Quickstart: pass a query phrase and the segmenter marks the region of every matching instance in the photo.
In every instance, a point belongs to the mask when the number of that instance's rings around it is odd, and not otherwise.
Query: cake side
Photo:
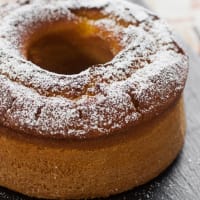
[[[31,196],[51,199],[56,198],[75,199],[107,196],[128,190],[145,183],[160,174],[175,158],[182,147],[184,141],[185,127],[185,118],[182,97],[177,102],[161,115],[147,123],[133,128],[122,134],[116,135],[112,135],[105,140],[96,140],[88,141],[83,145],[72,144],[57,146],[47,142],[45,144],[38,141],[31,140],[27,143],[27,138],[17,138],[15,133],[5,132],[1,128],[0,141],[1,148],[0,151],[1,164],[0,173],[0,185]],[[12,134],[16,138],[10,137]]]

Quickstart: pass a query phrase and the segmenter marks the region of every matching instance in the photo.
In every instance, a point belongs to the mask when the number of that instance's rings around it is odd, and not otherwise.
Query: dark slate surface
[[[188,49],[188,53],[190,57],[190,72],[189,77],[185,91],[185,101],[187,117],[187,133],[185,145],[182,151],[176,160],[164,173],[154,180],[147,184],[141,187],[137,188],[133,190],[104,200],[200,200],[200,58]],[[3,188],[0,188],[0,200],[31,200],[33,199],[15,193]]]

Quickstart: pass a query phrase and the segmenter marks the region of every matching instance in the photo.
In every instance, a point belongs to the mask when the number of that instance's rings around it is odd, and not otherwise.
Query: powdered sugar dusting
[[[181,93],[185,84],[188,68],[188,59],[176,42],[166,24],[147,10],[122,0],[98,0],[57,0],[45,1],[33,0],[26,3],[17,1],[0,7],[0,16],[4,18],[1,22],[0,27],[0,90],[5,92],[0,93],[0,112],[1,116],[0,123],[5,126],[27,133],[31,132],[37,135],[65,138],[69,137],[86,138],[99,136],[115,132],[127,127],[135,125],[160,113],[170,105]],[[103,28],[108,31],[108,36],[117,39],[123,48],[110,62],[101,65],[93,66],[78,74],[72,75],[60,75],[46,71],[26,60],[20,52],[22,34],[30,34],[35,23],[39,23],[55,21],[62,19],[79,21],[86,17],[76,15],[72,10],[86,8],[88,13],[92,9],[98,9],[104,17],[94,20],[88,18],[88,23],[100,30]],[[106,40],[99,30],[98,36]]]

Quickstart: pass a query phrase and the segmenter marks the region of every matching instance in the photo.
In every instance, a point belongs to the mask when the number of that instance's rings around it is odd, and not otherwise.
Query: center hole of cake
[[[113,56],[108,43],[99,37],[92,34],[85,33],[87,30],[80,29],[76,27],[70,27],[65,28],[54,27],[52,30],[50,28],[41,30],[31,37],[30,41],[25,54],[28,60],[46,70],[60,74],[77,74],[91,66],[97,64],[103,64],[111,60]]]

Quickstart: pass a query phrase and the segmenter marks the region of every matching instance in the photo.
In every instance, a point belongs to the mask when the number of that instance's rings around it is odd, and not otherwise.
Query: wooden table
[[[164,173],[154,180],[146,185],[125,193],[120,195],[114,196],[105,200],[200,200],[200,60],[199,56],[195,55],[192,51],[188,49],[188,53],[190,57],[190,72],[189,77],[185,91],[185,101],[187,117],[187,133],[185,145],[183,150],[179,156],[176,160]],[[0,200],[30,200],[30,198],[22,196],[3,188],[0,188]]]

